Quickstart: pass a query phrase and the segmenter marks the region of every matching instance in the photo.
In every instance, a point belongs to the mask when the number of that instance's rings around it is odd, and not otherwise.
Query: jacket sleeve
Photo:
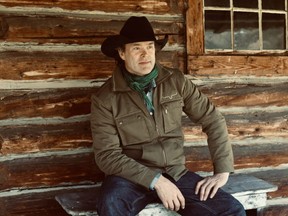
[[[184,111],[192,121],[198,124],[202,124],[202,131],[207,134],[207,139],[208,145],[212,160],[214,168],[214,173],[230,172],[234,172],[234,162],[232,148],[231,144],[229,141],[227,128],[225,119],[221,113],[217,109],[210,101],[207,96],[201,93],[197,88],[189,79],[185,78],[183,91],[184,103]]]
[[[120,145],[120,142],[115,124],[111,107],[105,104],[94,94],[91,99],[92,99],[91,108],[91,128],[93,140],[93,147],[95,158],[96,163],[100,169],[107,175],[116,175],[127,179],[135,183],[143,186],[148,189],[151,183],[154,178],[158,173],[139,163],[138,162],[122,153],[122,149]]]

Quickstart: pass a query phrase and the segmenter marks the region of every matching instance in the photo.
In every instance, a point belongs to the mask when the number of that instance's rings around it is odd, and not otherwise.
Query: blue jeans
[[[113,176],[107,176],[102,185],[101,190],[101,195],[99,198],[97,209],[100,216],[136,216],[147,204],[152,203],[161,202],[157,195],[156,191],[147,190],[147,189],[139,185],[137,185],[123,178],[111,175]],[[188,172],[176,182],[170,177],[166,175],[165,177],[169,178],[180,190],[185,198],[185,209],[177,211],[181,215],[192,216],[210,216],[214,215],[225,216],[245,216],[246,214],[242,204],[232,196],[220,189],[218,191],[214,198],[204,201],[200,201],[198,195],[195,195],[195,188],[198,181],[203,178],[192,172]]]

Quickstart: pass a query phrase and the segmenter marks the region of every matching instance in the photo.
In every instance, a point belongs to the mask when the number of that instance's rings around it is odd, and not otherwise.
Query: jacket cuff
[[[136,183],[143,186],[149,190],[150,190],[150,187],[151,183],[154,179],[159,173],[159,172],[162,173],[158,170],[152,170],[148,168],[147,168],[146,172],[143,173],[141,178],[137,180],[136,180],[135,184]]]
[[[154,190],[154,187],[157,182],[162,174],[160,173],[158,173],[154,178],[150,184],[149,188],[150,190]]]
[[[214,164],[214,173],[221,173],[226,172],[233,173],[234,171],[234,166],[233,159],[231,158],[228,159],[220,161],[218,161],[215,163]]]

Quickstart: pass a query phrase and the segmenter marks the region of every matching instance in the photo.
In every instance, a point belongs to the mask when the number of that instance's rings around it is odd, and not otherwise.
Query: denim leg
[[[206,201],[200,201],[199,195],[195,195],[195,190],[197,182],[203,178],[198,175],[192,172],[188,172],[176,182],[174,182],[180,190],[185,198],[186,203],[184,210],[179,210],[178,213],[185,216],[189,216],[193,215],[198,216],[216,216],[214,215],[223,216],[246,216],[245,210],[240,202],[231,195],[227,193],[220,189],[219,189],[214,198],[210,199],[209,197]]]
[[[110,175],[112,176],[107,176],[102,185],[101,190],[101,195],[98,201],[97,211],[100,216],[134,216],[138,214],[141,210],[145,208],[146,205],[152,202],[157,202],[157,195],[155,191],[150,191],[143,187],[135,184],[130,181],[118,176]]]

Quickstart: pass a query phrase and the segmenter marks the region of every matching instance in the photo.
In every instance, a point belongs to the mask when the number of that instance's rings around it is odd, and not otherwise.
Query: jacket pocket
[[[117,127],[120,137],[122,145],[126,146],[129,145],[137,144],[151,140],[150,139],[148,127],[148,121],[144,115],[141,111],[137,111],[115,118]]]
[[[181,97],[177,97],[173,98],[168,98],[164,99],[161,101],[162,111],[163,121],[164,129],[165,133],[171,132],[173,130],[182,126],[182,115],[183,101]]]

